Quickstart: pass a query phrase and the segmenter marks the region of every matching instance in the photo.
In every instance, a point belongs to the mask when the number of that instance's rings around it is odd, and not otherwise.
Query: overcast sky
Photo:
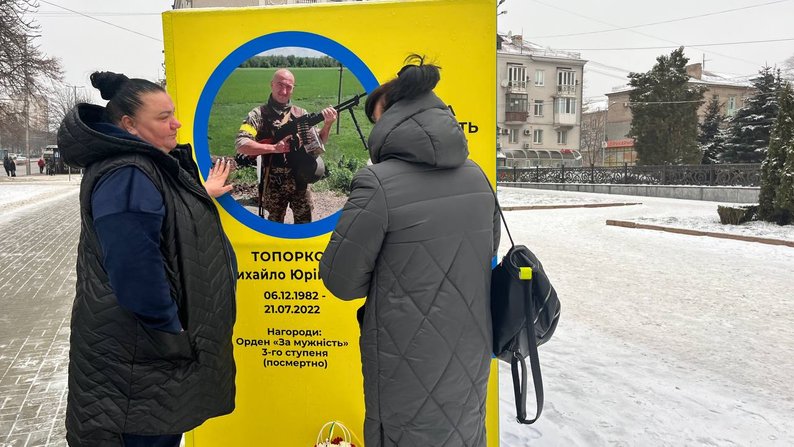
[[[96,70],[123,72],[129,76],[155,80],[163,77],[163,42],[161,13],[170,10],[173,2],[169,0],[39,0],[39,9],[35,17],[41,28],[38,43],[46,54],[60,58],[65,72],[64,81],[69,84],[83,87],[93,93],[95,100],[99,101],[99,94],[90,84],[89,75]],[[95,18],[92,19],[52,5],[59,5]],[[126,30],[104,23],[99,20],[131,30]]]
[[[506,0],[498,9],[507,12],[498,17],[498,31],[524,35],[525,39],[543,46],[580,52],[583,59],[590,61],[585,66],[585,97],[597,97],[626,82],[626,76],[630,71],[645,72],[653,66],[656,57],[683,45],[691,63],[705,61],[705,69],[739,77],[755,74],[764,64],[779,65],[794,53],[794,40],[761,43],[712,46],[698,46],[708,44],[783,39],[794,39],[794,0],[670,0],[658,1],[598,0],[568,0],[563,2],[551,0]],[[635,49],[639,47],[666,47],[662,48]]]
[[[624,84],[629,71],[647,71],[654,63],[657,56],[671,51],[679,45],[686,45],[686,54],[694,63],[706,58],[706,69],[740,77],[755,74],[763,64],[778,65],[794,54],[794,40],[774,42],[712,46],[694,46],[709,44],[784,39],[794,39],[794,0],[668,0],[662,1],[592,0],[505,0],[498,10],[507,12],[498,17],[498,30],[524,35],[525,39],[546,47],[579,51],[588,62],[585,69],[585,97],[596,99],[616,86]],[[39,0],[40,8],[35,17],[41,26],[40,48],[49,55],[59,57],[65,69],[65,83],[91,88],[88,76],[95,70],[119,71],[131,76],[155,79],[162,77],[162,30],[160,13],[171,9],[172,0],[123,1],[119,0]],[[124,30],[65,10],[53,5],[59,5],[130,30]],[[661,47],[665,48],[633,49],[638,47]]]

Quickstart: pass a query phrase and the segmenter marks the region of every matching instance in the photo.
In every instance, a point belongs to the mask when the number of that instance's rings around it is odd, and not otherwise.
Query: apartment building
[[[579,150],[582,101],[583,68],[586,62],[579,53],[560,51],[544,48],[524,40],[521,35],[508,34],[497,35],[497,147],[500,153],[499,164],[519,167],[542,166],[581,166],[582,158]]]
[[[28,110],[28,124],[31,129],[47,132],[49,128],[49,111],[50,103],[45,95],[36,95],[34,96],[29,96],[27,104]],[[18,96],[7,99],[8,108],[14,112],[18,118],[24,120],[25,110],[25,101],[24,97]]]
[[[632,118],[629,96],[632,90],[630,86],[621,86],[606,94],[608,99],[606,112],[607,116],[606,137],[607,144],[605,149],[604,164],[608,166],[621,166],[625,163],[632,165],[636,164],[636,156],[633,139],[627,136],[630,130]],[[722,114],[729,117],[734,115],[738,109],[744,106],[746,101],[755,91],[752,82],[745,78],[736,78],[732,76],[704,70],[701,63],[695,63],[686,66],[687,73],[690,77],[689,83],[706,87],[703,98],[705,103],[698,109],[698,117],[701,122],[705,118],[708,103],[713,97],[720,102]]]

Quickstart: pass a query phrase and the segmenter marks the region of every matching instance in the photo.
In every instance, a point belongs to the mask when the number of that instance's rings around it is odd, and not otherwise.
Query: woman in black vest
[[[189,146],[176,144],[178,122],[171,97],[158,84],[109,72],[92,73],[91,82],[109,102],[105,108],[81,103],[66,116],[58,132],[58,143],[65,163],[85,170],[81,186],[81,234],[78,250],[76,295],[71,322],[69,386],[66,421],[69,446],[178,446],[183,432],[194,428],[209,418],[229,413],[234,409],[234,366],[231,337],[235,316],[236,259],[222,228],[212,196],[217,197],[232,189],[224,185],[229,167],[218,162],[203,186]]]

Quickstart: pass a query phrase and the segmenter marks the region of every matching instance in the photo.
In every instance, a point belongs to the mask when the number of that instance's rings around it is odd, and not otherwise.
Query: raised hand
[[[229,166],[230,160],[218,158],[210,171],[209,175],[205,181],[204,186],[208,194],[213,198],[217,198],[231,191],[233,187],[232,185],[225,185],[230,171]]]

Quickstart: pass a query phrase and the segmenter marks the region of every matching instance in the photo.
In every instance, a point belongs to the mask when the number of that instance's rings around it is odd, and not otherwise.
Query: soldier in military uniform
[[[283,223],[287,207],[292,209],[295,224],[312,222],[312,197],[309,185],[297,179],[293,168],[287,165],[286,153],[290,151],[291,135],[279,141],[273,141],[275,130],[286,124],[292,119],[305,114],[305,110],[292,104],[291,99],[295,84],[295,77],[288,69],[280,69],[275,72],[270,84],[271,93],[266,104],[255,108],[249,112],[238,132],[236,140],[236,148],[238,153],[251,157],[262,156],[262,160],[260,174],[264,180],[264,190],[260,198],[260,204],[268,213],[267,220]],[[298,144],[309,153],[318,156],[324,151],[324,144],[328,139],[332,124],[337,118],[337,112],[332,106],[322,110],[323,126],[319,132],[312,127],[301,133]]]

